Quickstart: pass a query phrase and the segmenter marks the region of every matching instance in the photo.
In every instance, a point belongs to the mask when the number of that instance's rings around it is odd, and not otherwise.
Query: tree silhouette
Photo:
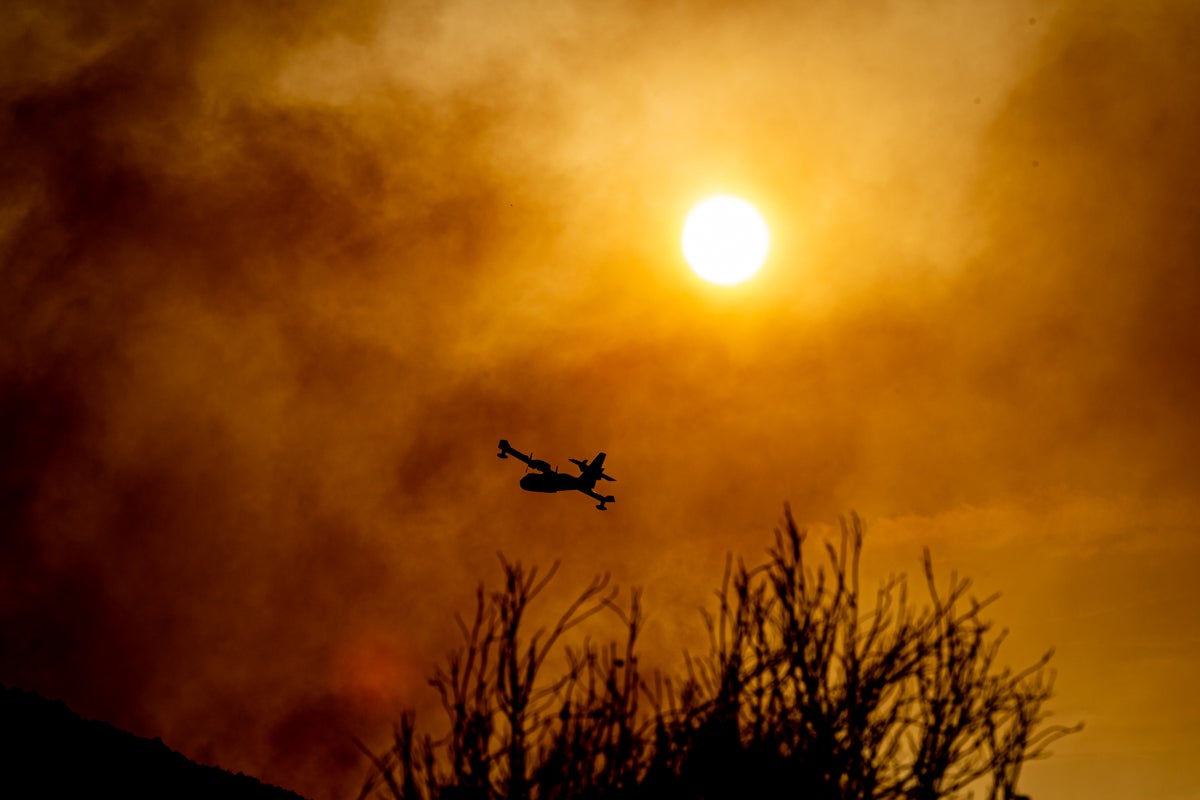
[[[685,675],[641,674],[636,649],[643,622],[640,591],[633,591],[626,608],[603,575],[586,587],[548,630],[526,631],[526,612],[557,570],[557,562],[545,576],[500,557],[505,586],[490,593],[479,587],[472,623],[455,616],[464,639],[431,678],[450,724],[442,740],[416,735],[413,715],[403,715],[389,750],[379,756],[360,743],[373,765],[359,797],[388,796],[402,800],[516,800],[520,798],[725,798],[784,795],[815,799],[927,800],[965,796],[967,789],[991,800],[1015,800],[1022,765],[1047,753],[1048,744],[1080,728],[1046,724],[1054,676],[1048,665],[1052,651],[1020,671],[998,666],[997,655],[1006,632],[995,632],[982,613],[997,596],[980,601],[969,595],[970,581],[955,577],[939,589],[928,550],[923,553],[927,603],[913,605],[906,576],[893,577],[880,587],[870,608],[863,608],[858,574],[864,527],[856,516],[842,523],[840,546],[826,543],[827,561],[811,567],[805,560],[806,538],[788,511],[765,564],[749,568],[728,558],[714,612],[704,612],[709,648],[704,656],[685,655]],[[626,634],[622,643],[568,645],[563,635],[600,611],[618,615]],[[547,676],[547,662],[561,645],[561,672]]]

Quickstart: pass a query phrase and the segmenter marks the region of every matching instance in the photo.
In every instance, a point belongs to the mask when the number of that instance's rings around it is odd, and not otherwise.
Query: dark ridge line
[[[105,722],[83,718],[60,701],[49,700],[36,693],[0,684],[0,795],[12,799],[84,796],[109,796],[125,798],[173,798],[191,800],[309,800],[295,792],[263,782],[242,772],[233,773],[218,767],[199,764],[168,747],[161,739],[142,738]]]

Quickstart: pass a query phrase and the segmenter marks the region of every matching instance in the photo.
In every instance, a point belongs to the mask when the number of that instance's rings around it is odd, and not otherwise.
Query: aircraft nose
[[[527,491],[550,493],[557,491],[551,476],[540,473],[530,473],[522,477],[519,484],[521,488]]]

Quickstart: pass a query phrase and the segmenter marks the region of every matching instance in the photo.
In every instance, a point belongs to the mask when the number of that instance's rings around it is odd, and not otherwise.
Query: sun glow
[[[682,246],[685,259],[696,274],[708,281],[723,285],[731,285],[743,282],[757,273],[765,260],[769,248],[770,236],[766,223],[755,207],[745,200],[727,195],[717,195],[709,198],[696,205],[688,215],[682,232]]]

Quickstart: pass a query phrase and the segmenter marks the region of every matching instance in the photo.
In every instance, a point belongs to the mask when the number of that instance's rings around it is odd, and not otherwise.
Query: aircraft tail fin
[[[606,452],[600,452],[584,470],[585,474],[609,481],[616,481],[614,478],[604,473],[603,467],[606,457]]]
[[[589,464],[589,460],[568,459],[580,469],[581,477],[592,480],[601,479],[610,481],[614,481],[615,479],[603,473],[603,465],[607,454],[601,451]]]

